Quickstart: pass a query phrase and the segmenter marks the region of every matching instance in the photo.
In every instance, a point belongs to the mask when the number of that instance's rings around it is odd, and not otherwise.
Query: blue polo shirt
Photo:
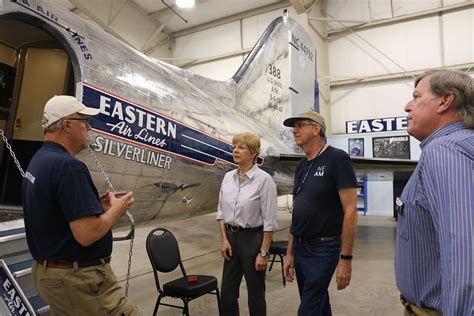
[[[104,237],[88,247],[81,246],[74,238],[69,223],[86,216],[99,215],[103,213],[98,193],[94,185],[89,172],[85,164],[68,153],[65,148],[56,143],[46,141],[32,159],[27,169],[26,176],[23,180],[22,193],[25,226],[27,242],[34,260],[55,259],[85,261],[111,256],[112,246],[112,234],[110,230]]]

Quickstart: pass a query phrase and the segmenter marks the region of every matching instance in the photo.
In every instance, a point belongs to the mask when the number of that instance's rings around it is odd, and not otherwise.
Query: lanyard
[[[306,180],[309,173],[315,160],[319,157],[322,151],[325,147],[325,144],[323,144],[315,158],[312,160],[301,183],[298,187],[294,195],[297,195],[301,189]]]

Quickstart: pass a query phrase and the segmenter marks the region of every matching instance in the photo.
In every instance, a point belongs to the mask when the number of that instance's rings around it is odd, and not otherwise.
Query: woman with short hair
[[[271,176],[256,165],[257,158],[260,152],[260,139],[258,135],[251,133],[241,133],[234,136],[233,141],[233,160],[239,167],[235,170],[229,171],[225,176],[221,185],[217,215],[222,241],[221,252],[224,259],[224,263],[221,290],[221,314],[226,316],[239,315],[239,307],[238,303],[240,283],[244,275],[247,285],[249,312],[251,316],[266,315],[265,286],[265,274],[269,255],[268,253],[274,231],[278,229],[276,220],[277,216],[277,193],[276,186]]]

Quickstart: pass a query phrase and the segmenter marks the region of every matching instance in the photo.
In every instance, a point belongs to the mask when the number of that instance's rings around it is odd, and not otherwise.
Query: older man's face
[[[311,120],[303,119],[301,120],[296,121],[291,129],[295,142],[298,146],[302,146],[311,141],[314,137],[314,136],[313,132],[316,127],[317,129],[317,124]]]
[[[63,120],[69,120],[69,127],[71,132],[70,135],[74,145],[77,146],[79,151],[88,147],[88,131],[91,130],[91,126],[89,124],[89,117],[80,114],[76,114]]]
[[[431,76],[427,76],[419,82],[413,93],[413,99],[407,103],[404,110],[408,113],[408,123],[407,132],[420,141],[422,141],[437,129],[435,122],[437,114],[436,110],[442,101],[442,97],[439,97],[432,94],[430,87],[430,80]]]

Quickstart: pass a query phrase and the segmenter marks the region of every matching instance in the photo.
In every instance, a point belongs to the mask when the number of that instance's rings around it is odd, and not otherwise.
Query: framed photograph
[[[373,158],[381,158],[404,159],[410,159],[410,148],[409,135],[405,136],[381,137],[375,137],[372,139],[373,147]]]
[[[349,138],[348,141],[348,152],[350,156],[359,157],[364,157],[364,139],[362,138]]]

